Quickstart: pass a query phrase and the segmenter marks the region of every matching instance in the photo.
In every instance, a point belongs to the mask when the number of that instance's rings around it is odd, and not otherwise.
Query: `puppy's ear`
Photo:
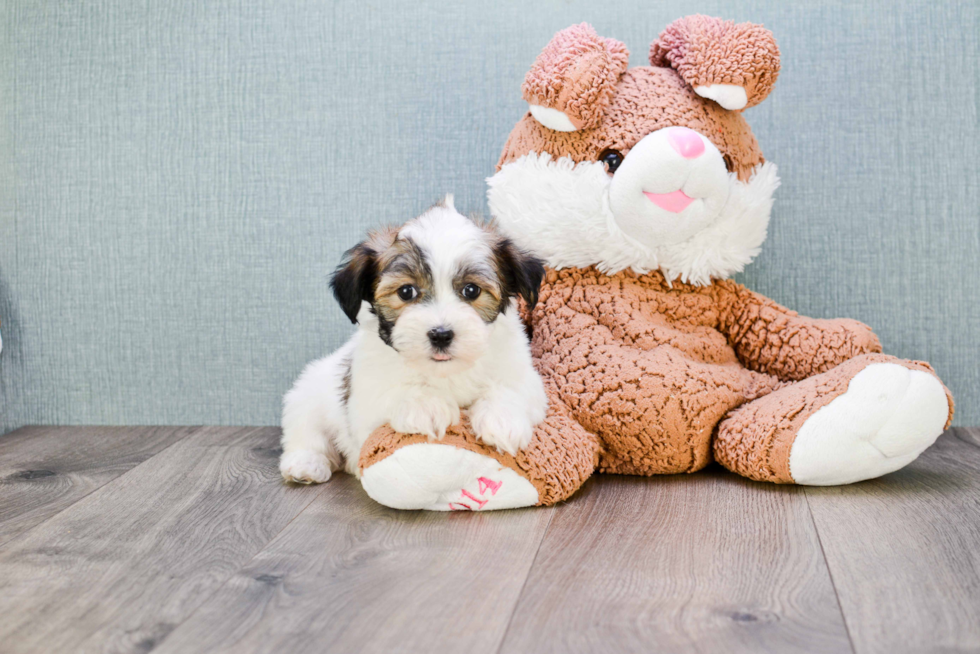
[[[367,242],[362,242],[346,252],[343,260],[333,274],[330,284],[336,299],[345,313],[352,323],[357,323],[357,316],[363,301],[371,302],[373,298],[374,288],[378,276],[377,254]]]
[[[494,253],[505,296],[509,297],[519,295],[525,300],[529,309],[533,309],[538,299],[538,293],[544,274],[544,266],[540,259],[514,245],[509,239],[503,238],[498,241],[494,247]]]

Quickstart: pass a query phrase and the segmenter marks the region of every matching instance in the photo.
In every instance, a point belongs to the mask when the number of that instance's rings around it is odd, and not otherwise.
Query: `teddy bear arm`
[[[467,412],[463,412],[460,423],[449,427],[442,439],[434,440],[418,434],[400,434],[386,424],[374,431],[362,447],[358,467],[365,490],[376,501],[392,508],[442,510],[481,510],[513,508],[535,504],[548,506],[567,499],[591,476],[598,463],[600,444],[596,437],[574,420],[560,398],[557,387],[548,376],[543,379],[549,407],[545,419],[535,427],[531,442],[514,455],[500,451],[481,441],[475,434]],[[520,492],[522,487],[532,489],[529,494]]]
[[[842,363],[862,354],[882,352],[880,342],[870,327],[858,321],[849,319],[816,319],[803,316],[739,285],[731,283],[722,295],[721,328],[744,365],[753,370],[773,375],[783,381],[798,381],[827,371]]]

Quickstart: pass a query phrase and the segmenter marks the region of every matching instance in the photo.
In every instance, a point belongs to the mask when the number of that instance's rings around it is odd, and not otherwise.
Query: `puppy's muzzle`
[[[453,330],[443,327],[437,327],[428,331],[427,334],[429,341],[436,350],[446,350],[451,344],[454,337],[454,333]]]

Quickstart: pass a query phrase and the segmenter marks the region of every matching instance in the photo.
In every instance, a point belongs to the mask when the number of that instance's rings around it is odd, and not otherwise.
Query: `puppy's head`
[[[533,308],[545,269],[538,259],[519,249],[488,225],[481,225],[459,214],[453,206],[451,195],[401,228],[389,228],[372,232],[366,240],[348,251],[331,282],[335,296],[348,317],[356,323],[364,302],[368,303],[380,338],[399,353],[411,366],[436,376],[448,376],[470,367],[489,350],[492,328],[499,315],[511,308],[512,299],[519,294]]]

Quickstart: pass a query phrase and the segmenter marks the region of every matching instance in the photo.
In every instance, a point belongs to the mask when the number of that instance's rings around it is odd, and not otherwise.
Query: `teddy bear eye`
[[[609,173],[614,174],[623,161],[623,156],[619,151],[612,149],[606,149],[599,155],[599,161],[605,164]]]
[[[413,300],[418,294],[418,289],[413,285],[407,284],[402,286],[397,290],[397,294],[400,299],[405,302]]]

